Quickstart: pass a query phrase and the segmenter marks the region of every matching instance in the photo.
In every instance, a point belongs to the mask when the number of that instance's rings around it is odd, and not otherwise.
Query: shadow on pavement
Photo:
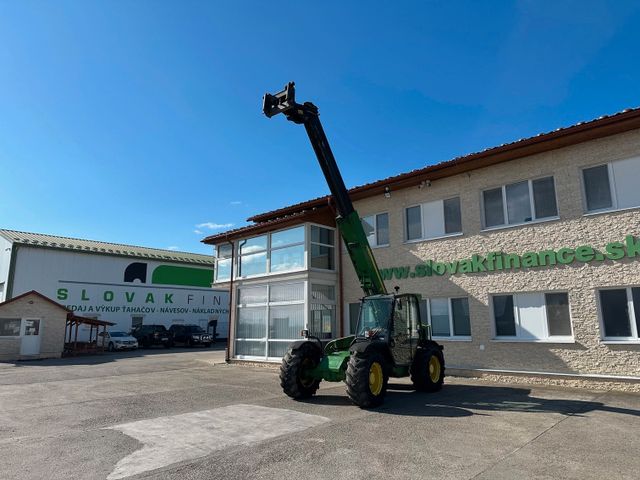
[[[608,406],[601,402],[570,399],[550,399],[533,397],[529,388],[476,385],[445,385],[441,391],[436,393],[424,393],[416,392],[408,385],[390,385],[383,405],[371,410],[382,414],[408,416],[441,417],[463,417],[477,415],[490,415],[490,412],[557,413],[566,415],[579,416],[592,411],[603,411],[640,417],[640,410]],[[353,405],[346,395],[323,394],[322,389],[316,396],[305,402],[317,405]]]

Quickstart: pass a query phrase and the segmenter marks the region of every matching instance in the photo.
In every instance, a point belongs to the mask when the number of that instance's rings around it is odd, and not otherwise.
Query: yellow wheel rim
[[[439,381],[441,373],[441,365],[439,360],[436,355],[432,355],[429,361],[429,374],[430,378],[433,383],[437,383]]]
[[[371,393],[375,396],[377,396],[381,393],[383,386],[384,380],[383,373],[381,365],[377,362],[373,362],[370,367],[369,376],[369,385]]]

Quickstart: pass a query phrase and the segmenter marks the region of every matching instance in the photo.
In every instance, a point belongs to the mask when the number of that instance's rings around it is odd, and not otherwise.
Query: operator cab
[[[396,365],[409,365],[413,359],[420,337],[420,331],[421,327],[418,296],[411,294],[394,295],[389,294],[367,296],[362,299],[356,333],[356,340],[375,340],[388,343]]]

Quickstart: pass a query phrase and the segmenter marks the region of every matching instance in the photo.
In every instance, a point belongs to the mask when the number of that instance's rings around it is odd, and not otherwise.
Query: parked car
[[[175,324],[170,327],[169,332],[171,332],[173,344],[182,344],[191,347],[197,345],[203,345],[206,347],[210,347],[214,341],[214,338],[198,325],[179,325]]]
[[[125,332],[119,331],[107,331],[105,332],[101,332],[97,335],[103,340],[99,340],[98,343],[107,347],[108,351],[131,349],[138,349],[138,341],[132,336]]]
[[[144,348],[148,348],[154,345],[162,345],[166,348],[170,348],[172,343],[171,335],[164,325],[140,325],[131,330],[131,335],[136,338],[140,346]]]

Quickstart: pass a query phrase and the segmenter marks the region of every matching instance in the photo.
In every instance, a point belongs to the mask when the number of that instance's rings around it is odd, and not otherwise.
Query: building
[[[76,315],[89,319],[98,319],[115,323],[113,330],[127,331],[139,324],[162,324],[168,327],[173,323],[196,324],[212,332],[214,323],[221,337],[226,338],[228,327],[228,290],[220,288],[212,288],[213,260],[211,256],[22,232],[0,229],[0,302],[34,290],[59,303]],[[91,325],[81,327],[79,339],[85,341],[91,331]]]
[[[500,146],[350,189],[350,194],[362,220],[387,287],[422,294],[423,317],[431,324],[434,337],[445,346],[447,368],[480,371],[640,379],[640,190],[636,185],[640,172],[640,109],[633,109]],[[215,287],[232,289],[230,355],[235,359],[278,361],[289,342],[299,338],[299,331],[305,327],[324,339],[352,333],[362,294],[352,266],[338,238],[329,197],[322,197],[251,217],[252,225],[208,237],[202,241],[217,247]]]

